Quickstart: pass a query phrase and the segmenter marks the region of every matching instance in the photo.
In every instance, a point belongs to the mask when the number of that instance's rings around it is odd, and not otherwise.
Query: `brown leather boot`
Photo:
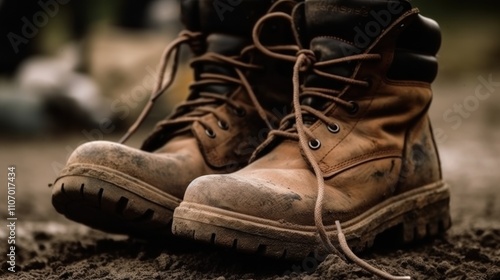
[[[87,143],[76,149],[70,157],[66,166],[54,183],[52,201],[56,210],[70,219],[107,232],[130,234],[136,236],[160,235],[171,232],[171,222],[173,211],[181,201],[188,184],[194,179],[203,175],[233,172],[245,166],[254,150],[265,139],[270,128],[278,126],[280,117],[291,112],[282,113],[291,101],[291,75],[290,64],[275,60],[263,59],[252,45],[251,34],[253,23],[268,10],[290,10],[294,4],[289,1],[279,1],[271,6],[271,0],[257,1],[249,0],[239,1],[237,7],[227,6],[235,1],[216,5],[211,1],[195,1],[183,0],[182,5],[182,17],[187,29],[165,52],[165,59],[174,54],[182,43],[188,43],[197,57],[192,62],[195,77],[188,100],[176,108],[172,115],[158,124],[155,130],[139,150],[121,144],[102,141]],[[268,43],[273,44],[294,38],[290,32],[282,32],[277,36],[273,36]],[[253,88],[252,85],[261,80],[273,80],[263,86]],[[165,85],[158,85],[156,94],[162,91]]]
[[[257,149],[253,163],[232,174],[203,176],[193,181],[186,191],[183,201],[174,213],[173,230],[175,234],[245,251],[261,253],[270,256],[302,259],[315,250],[324,250],[322,245],[335,252],[334,244],[340,243],[344,252],[348,251],[341,237],[343,232],[349,246],[358,250],[372,245],[376,236],[389,229],[405,242],[441,233],[450,227],[449,204],[449,188],[442,180],[439,159],[427,111],[433,98],[430,85],[437,73],[436,54],[440,46],[440,30],[435,22],[420,15],[407,1],[389,0],[306,0],[305,5],[305,26],[299,29],[307,46],[294,59],[268,49],[263,51],[276,58],[287,60],[297,60],[294,70],[294,113],[284,118],[279,129],[271,131],[267,140]],[[295,24],[302,18],[297,14],[292,20]],[[279,14],[270,14],[268,18],[285,17]]]

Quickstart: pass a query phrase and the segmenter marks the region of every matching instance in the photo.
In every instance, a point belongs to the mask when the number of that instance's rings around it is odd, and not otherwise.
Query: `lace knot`
[[[188,39],[187,43],[191,49],[194,54],[200,54],[206,51],[206,43],[203,34],[200,32],[195,32],[187,30],[184,30],[180,32],[179,36],[181,37],[185,37]]]
[[[306,49],[300,49],[296,54],[297,58],[298,57],[302,56],[303,57],[301,65],[299,69],[302,73],[303,72],[310,70],[313,66],[316,61],[316,57],[314,52],[312,50]]]

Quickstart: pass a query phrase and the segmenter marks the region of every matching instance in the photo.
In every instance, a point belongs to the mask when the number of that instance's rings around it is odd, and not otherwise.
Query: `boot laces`
[[[316,62],[315,55],[310,49],[300,49],[295,56],[288,55],[274,52],[260,43],[256,31],[260,29],[263,23],[270,18],[281,18],[290,20],[294,29],[292,16],[279,12],[266,15],[257,22],[254,28],[254,43],[257,48],[266,54],[274,58],[295,62],[293,72],[293,112],[281,120],[279,129],[270,131],[269,137],[260,147],[265,147],[277,137],[285,138],[297,141],[307,161],[315,173],[318,191],[315,203],[314,219],[317,230],[323,245],[326,249],[342,258],[347,258],[369,272],[384,279],[411,279],[411,276],[395,276],[379,269],[358,257],[353,253],[348,244],[339,220],[335,220],[338,242],[342,253],[336,248],[328,237],[323,221],[322,211],[325,189],[325,185],[323,173],[311,150],[311,144],[320,145],[319,140],[315,139],[313,134],[309,128],[304,122],[304,116],[310,116],[321,121],[330,126],[335,126],[334,121],[323,112],[312,107],[301,103],[301,97],[318,97],[345,109],[349,111],[356,110],[357,104],[341,99],[342,95],[352,86],[370,87],[368,82],[320,71],[322,67],[348,62],[357,62],[381,59],[379,54],[359,54],[320,62]],[[347,85],[341,90],[336,90],[323,88],[305,87],[300,86],[300,76],[302,72],[312,73]]]
[[[199,92],[199,90],[208,85],[237,85],[236,90],[231,92],[236,92],[241,87],[246,91],[259,115],[266,124],[269,129],[273,128],[269,119],[269,114],[262,106],[259,102],[254,92],[243,71],[246,70],[259,69],[259,66],[241,61],[238,59],[254,48],[250,46],[241,51],[240,56],[234,57],[230,57],[212,52],[208,52],[201,55],[192,60],[191,65],[198,63],[213,63],[232,66],[237,76],[233,77],[228,75],[216,73],[203,73],[199,75],[199,79],[190,85],[191,92],[196,92],[196,96],[190,97],[175,108],[173,113],[165,120],[157,123],[155,131],[163,130],[166,127],[173,124],[186,124],[198,122],[206,129],[207,133],[214,133],[208,123],[204,122],[200,117],[210,113],[215,115],[218,120],[219,125],[223,127],[227,125],[228,121],[224,120],[222,115],[215,108],[215,106],[225,103],[232,109],[236,115],[244,116],[245,111],[236,102],[230,99],[228,94],[224,94],[209,92]],[[179,36],[166,47],[162,55],[158,74],[155,85],[152,91],[148,102],[137,119],[118,143],[123,143],[128,140],[144,121],[152,109],[154,104],[161,95],[170,88],[174,81],[176,76],[179,64],[179,50],[182,45],[188,44],[195,53],[200,51],[204,39],[201,32],[193,32],[185,30],[180,33]]]

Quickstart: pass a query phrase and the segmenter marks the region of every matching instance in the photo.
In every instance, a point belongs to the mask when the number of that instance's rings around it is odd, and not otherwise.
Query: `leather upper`
[[[177,197],[182,198],[187,185],[194,179],[203,175],[233,172],[247,165],[249,159],[255,149],[266,137],[269,127],[264,121],[237,71],[238,69],[251,84],[268,79],[269,83],[260,84],[252,89],[257,100],[261,104],[272,123],[277,126],[280,114],[284,115],[291,99],[290,71],[277,71],[284,64],[274,62],[266,58],[254,49],[241,53],[251,42],[250,34],[254,23],[270,6],[272,1],[268,0],[256,2],[252,0],[232,1],[215,1],[181,0],[182,21],[190,31],[202,31],[203,48],[194,49],[196,56],[192,64],[196,86],[191,86],[187,102],[199,102],[191,107],[185,106],[173,112],[167,120],[160,123],[150,136],[144,142],[140,151],[123,145],[100,141],[85,144],[73,152],[61,177],[70,174],[75,166],[92,166],[96,169],[110,169],[130,176]],[[238,3],[238,6],[224,12],[224,21],[220,19],[218,10],[220,2],[229,5]],[[273,44],[288,44],[289,33],[283,33],[283,36],[274,36]],[[194,116],[189,113],[203,106],[200,114]],[[239,63],[253,67],[239,69]],[[221,96],[218,98],[209,98],[207,94]],[[273,113],[274,108],[279,111]]]
[[[393,20],[384,32],[362,51],[367,54],[378,54],[381,58],[358,62],[340,63],[322,68],[325,72],[367,82],[368,87],[351,85],[347,86],[340,81],[308,72],[303,87],[324,87],[340,91],[339,97],[356,105],[357,110],[352,111],[334,102],[329,102],[324,98],[302,98],[302,106],[309,106],[324,113],[328,119],[335,123],[338,129],[329,128],[329,124],[303,113],[305,124],[312,133],[311,140],[315,145],[303,148],[311,151],[321,170],[326,185],[323,207],[323,218],[326,225],[332,225],[334,220],[347,221],[391,197],[441,180],[439,160],[427,114],[432,98],[429,81],[433,79],[392,79],[387,75],[395,60],[401,34],[419,18],[417,10],[408,10]],[[192,182],[186,191],[185,201],[202,204],[256,217],[307,226],[314,226],[314,208],[317,192],[317,178],[305,158],[304,151],[295,140],[286,140],[276,136],[265,142],[267,146],[259,148],[256,160],[241,170],[228,175],[212,175],[199,178]],[[338,20],[337,15],[327,14],[324,7],[341,3],[368,3],[368,1],[314,1],[306,2],[306,18],[309,23],[307,33],[311,35],[309,48],[314,52],[316,63],[355,54],[356,44],[345,39],[348,34],[345,27],[339,33],[332,21],[343,20],[342,14]],[[321,14],[307,19],[307,11]],[[428,49],[435,49],[435,42],[430,41]],[[369,1],[376,6],[386,1]],[[413,64],[407,64],[405,68],[412,68]],[[311,2],[313,9],[307,9]]]

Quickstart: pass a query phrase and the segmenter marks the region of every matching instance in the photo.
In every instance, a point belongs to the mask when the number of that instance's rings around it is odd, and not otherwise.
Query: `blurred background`
[[[37,221],[62,220],[50,207],[50,189],[46,186],[53,181],[73,150],[82,143],[94,140],[116,141],[136,118],[148,99],[162,50],[180,31],[178,0],[66,0],[26,1],[0,0],[0,179],[5,174],[7,165],[18,165],[18,214]],[[500,196],[495,185],[500,178],[494,171],[500,164],[500,30],[500,2],[491,0],[473,1],[446,0],[434,1],[413,0],[413,4],[425,15],[438,21],[442,28],[443,42],[439,55],[440,69],[438,78],[434,84],[434,102],[430,112],[442,158],[444,173],[448,180],[459,185],[455,187],[453,205],[455,221],[464,224],[478,211],[500,213],[499,206],[494,206],[494,210],[471,209],[462,202],[475,197],[483,204],[499,205]],[[189,67],[184,64],[172,89],[160,99],[148,120],[128,144],[137,147],[156,121],[165,117],[174,105],[185,97],[191,77]],[[481,91],[482,100],[477,97],[478,86]]]
[[[0,121],[0,132],[9,137],[24,136],[28,137],[47,136],[96,128],[105,120],[110,120],[116,128],[111,132],[118,132],[128,125],[145,103],[152,88],[160,55],[165,46],[181,28],[179,21],[179,8],[176,0],[151,0],[99,1],[69,0],[31,1],[24,3],[10,0],[0,1],[0,29],[1,33],[0,58],[0,110],[3,115]]]

